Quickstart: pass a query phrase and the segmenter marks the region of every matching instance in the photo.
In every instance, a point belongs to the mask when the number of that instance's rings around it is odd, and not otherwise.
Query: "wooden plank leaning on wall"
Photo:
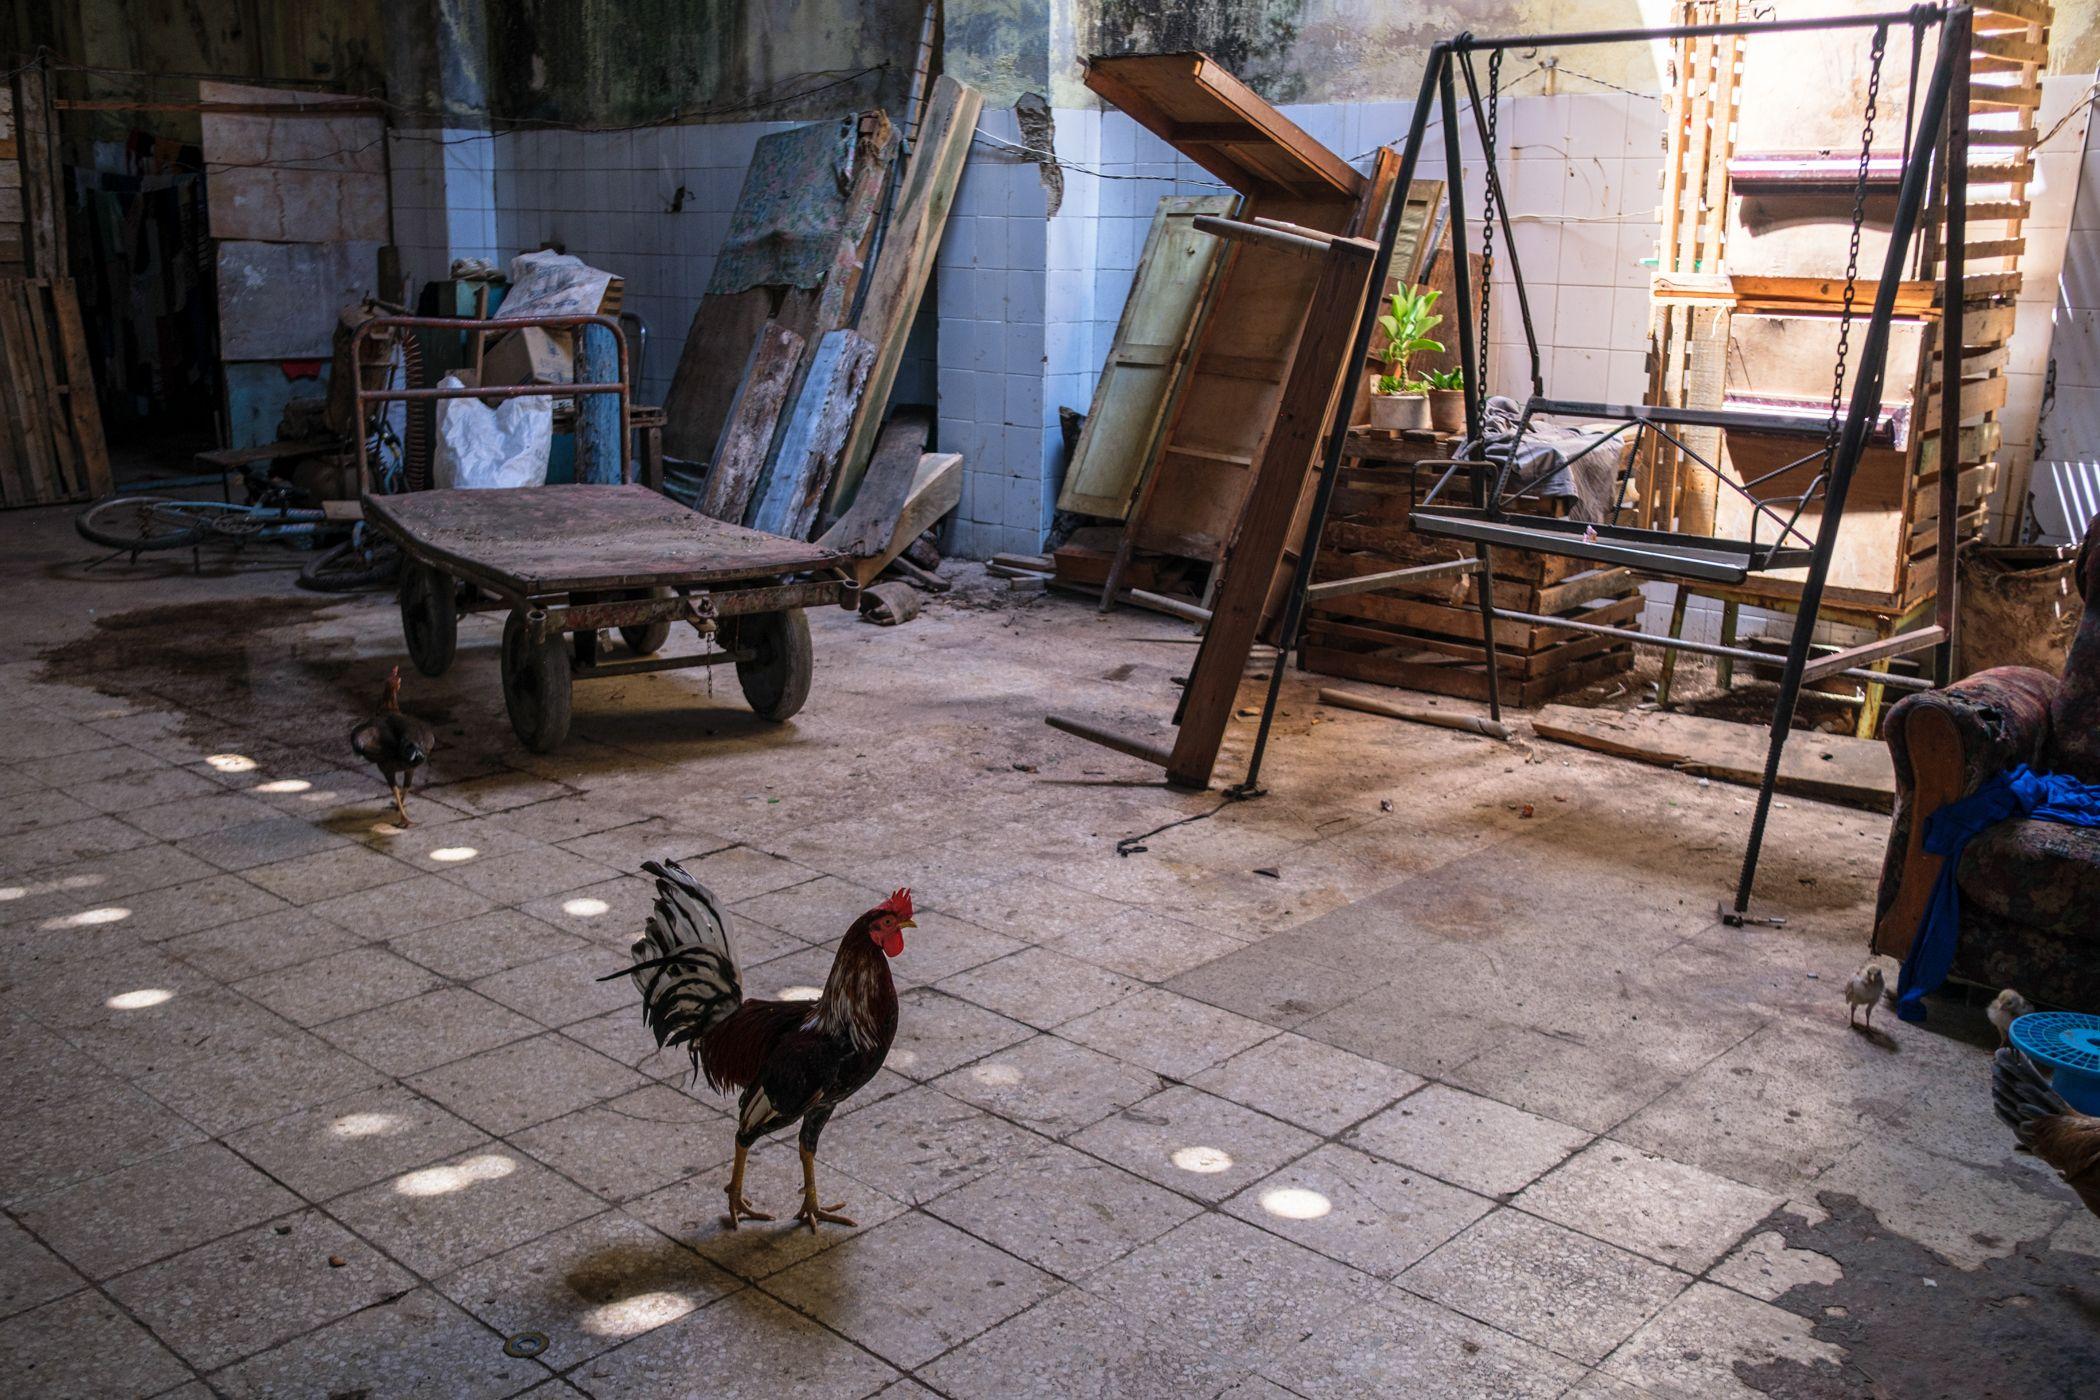
[[[981,93],[944,75],[937,79],[919,127],[875,265],[868,275],[866,294],[854,328],[876,348],[846,446],[826,496],[827,512],[835,516],[848,505],[873,454],[908,338],[933,270],[945,224],[959,185],[984,100]]]

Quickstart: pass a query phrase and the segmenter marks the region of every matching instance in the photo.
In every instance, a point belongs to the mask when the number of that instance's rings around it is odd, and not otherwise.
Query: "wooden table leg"
[[[1663,655],[1661,674],[1658,684],[1656,702],[1659,707],[1668,707],[1678,652],[1673,648],[1666,648]],[[1686,585],[1678,584],[1675,589],[1668,634],[1673,639],[1681,638],[1690,591]]]
[[[1720,631],[1720,644],[1732,648],[1737,642],[1740,603],[1730,600],[1723,603]],[[1729,657],[1716,657],[1715,678],[1717,687],[1724,693],[1732,688],[1734,659]]]
[[[1855,732],[1857,737],[1871,740],[1875,735],[1886,687],[1877,682],[1867,682],[1863,690],[1863,702],[1859,709]],[[1877,621],[1875,629],[1878,640],[1885,640],[1895,634],[1898,624],[1896,619],[1884,617]],[[1871,664],[1870,670],[1885,673],[1889,670],[1889,658]]]

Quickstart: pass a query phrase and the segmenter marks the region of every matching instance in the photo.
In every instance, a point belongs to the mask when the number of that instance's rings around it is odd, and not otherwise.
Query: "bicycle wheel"
[[[390,541],[383,540],[369,547],[363,547],[356,539],[345,541],[308,562],[301,571],[298,585],[311,591],[335,593],[390,586],[397,580],[401,562],[399,551]]]
[[[211,530],[208,524],[183,510],[183,503],[148,497],[124,496],[101,501],[75,517],[76,531],[88,540],[112,549],[134,553],[189,547],[201,542]]]

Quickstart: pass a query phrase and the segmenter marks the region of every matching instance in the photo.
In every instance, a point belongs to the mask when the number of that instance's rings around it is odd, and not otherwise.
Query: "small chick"
[[[414,771],[425,764],[436,743],[434,732],[426,722],[402,712],[399,706],[400,672],[398,665],[392,669],[386,681],[382,713],[354,728],[349,739],[353,752],[374,765],[387,782],[402,827],[413,825],[405,810],[405,799]]]
[[[1990,1004],[1986,1013],[1990,1022],[1999,1033],[2001,1047],[2010,1044],[2009,1031],[2013,1021],[2034,1011],[2032,1005],[2016,990],[2008,988],[2001,991]]]
[[[1882,998],[1885,987],[1884,973],[1878,964],[1869,963],[1849,980],[1845,989],[1845,997],[1851,1009],[1851,1019],[1854,1025],[1858,1025],[1858,1011],[1861,1006],[1867,1007],[1866,1028],[1870,1030],[1872,1011]]]

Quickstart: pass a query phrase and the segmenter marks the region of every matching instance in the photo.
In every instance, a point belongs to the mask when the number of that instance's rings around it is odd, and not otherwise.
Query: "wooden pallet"
[[[1732,394],[1760,393],[1827,399],[1834,344],[1831,321],[1840,306],[1849,199],[1826,218],[1775,217],[1812,191],[1732,190],[1728,162],[1786,143],[1838,150],[1856,139],[1860,92],[1848,92],[1828,110],[1776,104],[1772,94],[1778,72],[1810,72],[1818,56],[1799,37],[1685,41],[1677,54],[1662,202],[1663,244],[1653,285],[1649,402],[1721,408]],[[2002,0],[1977,7],[1972,98],[1963,305],[1960,539],[1980,535],[1996,464],[2025,238],[2035,110],[2052,12],[2042,0]],[[1938,567],[1940,312],[1945,303],[1941,212],[1928,209],[1925,237],[1901,287],[1883,402],[1907,406],[1911,431],[1898,451],[1870,450],[1841,531],[1827,600],[1857,619],[1910,613],[1936,592]],[[1639,464],[1642,525],[1740,537],[1747,509],[1703,469],[1652,443]],[[1722,444],[1710,429],[1699,451],[1717,450],[1739,482],[1757,475],[1756,466],[1811,450],[1815,438]],[[1800,597],[1800,572],[1761,576],[1738,589],[1698,590],[1735,602],[1783,606]],[[1740,0],[1694,0],[1678,10],[1687,23],[1736,19]],[[1845,81],[1863,85],[1865,32],[1844,40],[1862,53],[1829,59]],[[1852,348],[1856,357],[1874,283],[1858,287]],[[1886,242],[1870,222],[1860,265],[1878,269]],[[1892,37],[1888,63],[1906,58]],[[1894,93],[1884,78],[1884,111]]]
[[[1301,656],[1307,671],[1476,699],[1486,698],[1484,631],[1475,576],[1451,575],[1362,594],[1346,594],[1310,603]],[[1314,578],[1323,582],[1473,556],[1470,545],[1417,533],[1407,518],[1428,483],[1428,473],[1409,463],[1443,456],[1450,445],[1433,441],[1380,441],[1361,431],[1351,437],[1351,447],[1376,458],[1352,457],[1343,467],[1315,561]],[[1527,551],[1497,550],[1491,589],[1497,607],[1609,626],[1635,625],[1642,605],[1638,578],[1631,570]],[[1497,618],[1495,636],[1504,701],[1529,706],[1632,666],[1629,643],[1517,619]]]
[[[94,499],[110,492],[110,474],[101,421],[74,284],[70,279],[0,278],[0,506],[10,508]]]

